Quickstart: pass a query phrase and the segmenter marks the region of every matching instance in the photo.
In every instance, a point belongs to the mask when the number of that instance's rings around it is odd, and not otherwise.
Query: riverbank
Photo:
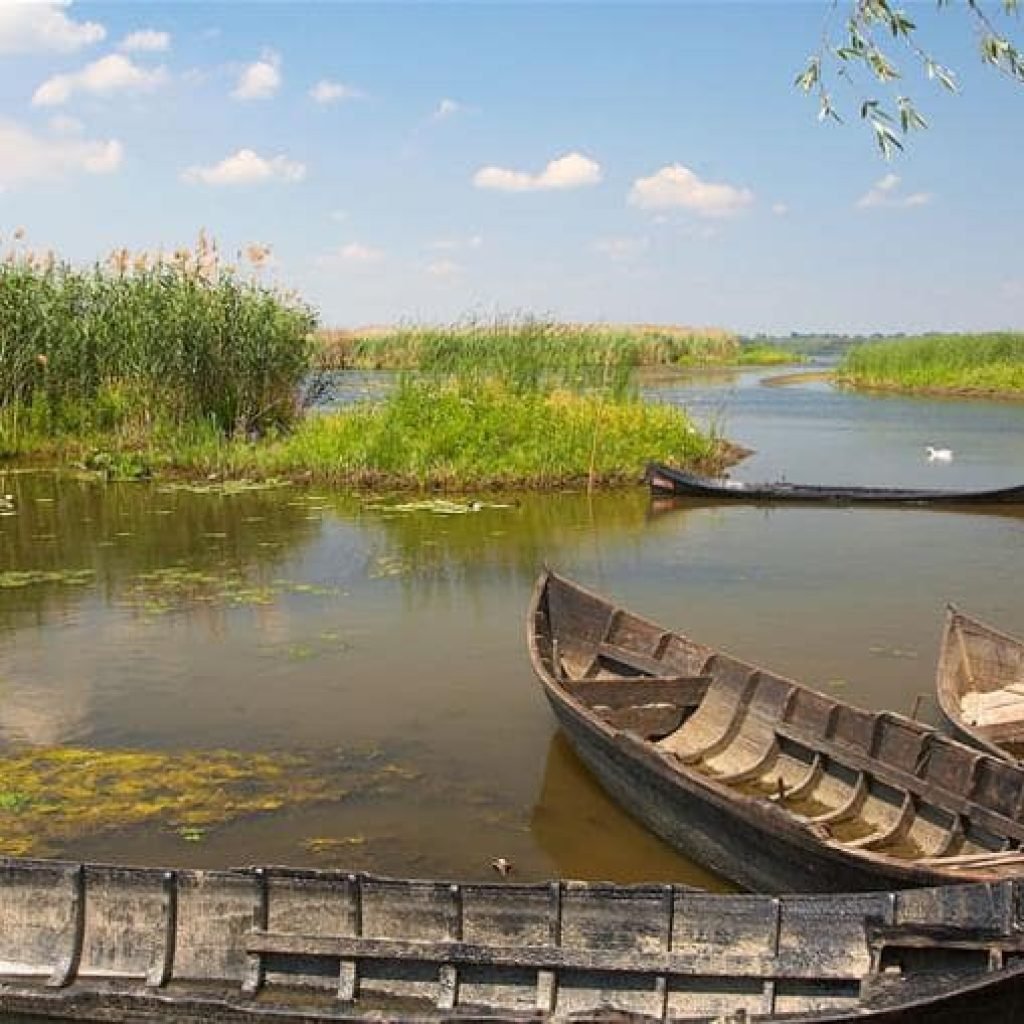
[[[611,486],[639,482],[648,459],[662,460],[712,473],[736,459],[736,450],[712,433],[699,430],[683,409],[627,397],[576,393],[566,390],[515,392],[499,382],[443,382],[407,379],[383,402],[359,404],[337,412],[309,414],[289,432],[253,439],[231,437],[202,425],[156,432],[144,438],[113,435],[40,440],[22,453],[22,460],[78,465],[116,479],[168,476],[202,479],[302,479],[380,490],[547,489],[570,486]]]
[[[1024,396],[1024,333],[1000,333],[949,335],[939,334],[875,342],[853,348],[838,367],[836,377],[838,383],[858,389],[939,396],[999,398],[1021,400]]]
[[[801,362],[800,357],[780,346],[742,341],[737,334],[722,328],[632,323],[567,323],[528,317],[473,321],[437,326],[377,326],[348,329],[327,329],[317,332],[324,365],[330,368],[375,370],[386,369],[457,372],[464,368],[501,367],[522,359],[552,367],[703,367],[776,365]]]

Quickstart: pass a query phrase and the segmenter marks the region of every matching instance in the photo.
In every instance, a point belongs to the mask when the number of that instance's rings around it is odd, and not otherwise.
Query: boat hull
[[[646,470],[645,479],[654,495],[731,502],[782,502],[844,505],[855,504],[906,505],[1024,505],[1024,486],[976,491],[960,491],[927,489],[810,485],[785,483],[750,483],[699,476],[658,463],[650,463]]]
[[[871,891],[934,884],[934,877],[909,867],[903,870],[860,867],[830,853],[829,848],[788,837],[775,828],[738,816],[735,805],[713,800],[706,790],[663,772],[638,744],[628,747],[597,731],[566,702],[548,691],[549,703],[572,748],[603,788],[626,811],[679,852],[748,891],[774,893]]]
[[[710,894],[679,886],[573,882],[459,883],[280,868],[197,871],[0,859],[0,1014],[128,1024],[314,1024],[331,1021],[666,1021],[690,1024],[751,1019],[807,1023],[944,1024],[963,1019],[964,1008],[994,1024],[1015,1019],[1024,998],[1023,889],[1015,882],[894,892],[782,897]]]

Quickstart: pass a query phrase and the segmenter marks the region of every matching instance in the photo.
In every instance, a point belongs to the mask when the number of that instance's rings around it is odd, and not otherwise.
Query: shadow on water
[[[14,494],[14,515],[0,515],[0,755],[26,749],[73,746],[85,750],[286,752],[309,758],[344,796],[225,820],[194,841],[144,824],[69,837],[59,852],[65,856],[211,866],[263,862],[360,867],[390,873],[493,878],[492,859],[505,856],[524,880],[551,876],[703,882],[703,874],[652,839],[604,797],[559,739],[525,652],[524,615],[534,577],[546,563],[654,621],[855,703],[907,712],[931,686],[945,600],[1013,633],[1024,633],[1019,594],[1024,568],[1024,515],[970,511],[949,515],[916,509],[790,508],[689,504],[662,515],[641,485],[606,494],[452,495],[445,502],[352,494],[315,486],[257,490],[185,489],[0,471],[0,493]],[[729,436],[759,451],[735,476],[795,479],[967,487],[1016,482],[1024,473],[1024,408],[852,398],[823,387],[759,388],[756,375],[741,374],[726,384],[651,384],[663,400],[726,408]],[[958,460],[945,471],[924,465],[920,446],[934,440],[955,448]]]
[[[561,877],[609,880],[619,882],[672,881],[718,891],[732,891],[728,883],[680,856],[632,819],[605,794],[573,752],[567,740],[559,732],[552,739],[547,756],[542,786],[532,813],[530,824],[533,836],[547,854]]]

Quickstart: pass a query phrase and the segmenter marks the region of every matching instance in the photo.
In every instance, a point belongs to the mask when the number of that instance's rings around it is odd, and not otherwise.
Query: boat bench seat
[[[597,707],[618,709],[664,703],[681,706],[695,706],[701,702],[707,693],[711,680],[709,676],[676,676],[656,679],[641,677],[634,679],[584,680],[568,685],[567,689],[575,699],[592,708]]]
[[[963,695],[960,708],[967,723],[983,727],[1019,723],[1024,732],[1024,684],[1016,683],[1003,688],[983,693],[979,692],[970,692]]]
[[[711,682],[708,676],[680,676],[655,679],[644,677],[626,680],[583,680],[568,687],[572,696],[600,715],[605,722],[616,729],[633,732],[647,740],[655,741],[677,730],[703,699]]]
[[[596,646],[592,662],[584,674],[584,678],[592,678],[602,671],[610,671],[620,678],[623,674],[644,677],[664,677],[670,666],[666,666],[663,661],[651,655],[646,655],[634,649],[621,646],[605,641]]]

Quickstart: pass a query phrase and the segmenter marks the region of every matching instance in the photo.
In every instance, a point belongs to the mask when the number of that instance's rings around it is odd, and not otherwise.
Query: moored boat
[[[536,584],[527,626],[531,660],[555,715],[577,754],[619,804],[681,852],[745,888],[767,892],[865,890],[992,880],[1024,873],[1024,768],[958,743],[931,727],[893,713],[861,710],[642,619],[555,573],[545,572]]]
[[[967,741],[994,755],[1019,760],[1024,757],[1024,642],[964,614],[952,606],[948,608],[940,653],[936,681],[937,698],[941,710],[956,732]]]
[[[1007,504],[1024,505],[1024,485],[981,490],[920,489],[846,485],[821,485],[790,483],[785,481],[750,483],[730,479],[700,476],[660,463],[650,462],[646,468],[645,479],[654,495],[721,501],[746,502],[776,502],[850,504],[890,504],[979,505]]]
[[[885,893],[780,897],[709,894],[674,885],[615,886],[609,883],[456,883],[280,868],[163,871],[156,869],[9,859],[0,862],[0,1013],[95,1021],[242,1024],[311,1024],[322,1021],[727,1021],[850,1022],[948,1024],[970,1015],[994,1024],[1009,1024],[1024,1004],[1024,889],[1018,881]]]

